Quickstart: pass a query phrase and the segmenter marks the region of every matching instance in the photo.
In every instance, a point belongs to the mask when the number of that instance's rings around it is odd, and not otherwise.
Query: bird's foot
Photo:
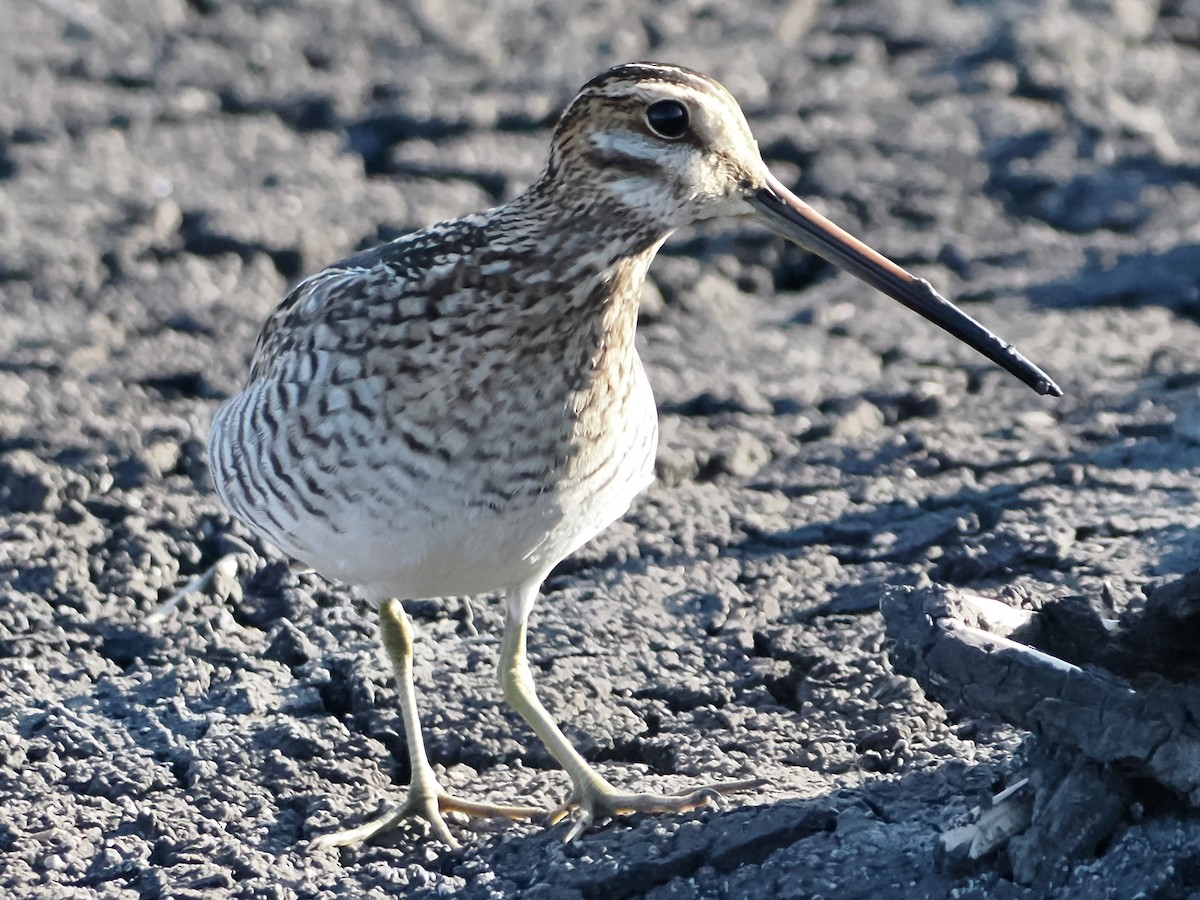
[[[572,826],[564,838],[564,843],[571,842],[591,826],[615,817],[637,813],[665,814],[686,812],[716,803],[723,794],[754,789],[767,784],[766,779],[757,778],[710,784],[672,794],[662,795],[645,792],[627,792],[618,790],[592,770],[593,776],[578,782],[568,800],[549,813],[549,824],[554,825],[569,815],[575,817]]]
[[[442,813],[457,813],[474,818],[506,818],[512,820],[528,819],[546,812],[543,808],[527,806],[497,804],[460,799],[449,794],[437,783],[431,770],[424,778],[414,779],[405,802],[397,808],[388,811],[358,827],[317,837],[309,843],[309,850],[320,850],[336,847],[352,846],[374,838],[395,828],[403,821],[410,818],[424,819],[428,823],[434,835],[451,848],[457,849],[460,845],[451,833]]]

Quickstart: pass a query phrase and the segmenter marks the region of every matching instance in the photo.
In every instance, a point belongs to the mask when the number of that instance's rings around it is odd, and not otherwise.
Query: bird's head
[[[591,204],[602,205],[612,228],[639,228],[662,235],[698,219],[727,214],[748,215],[792,241],[830,261],[934,322],[1043,394],[1062,395],[1057,385],[1029,360],[941,296],[929,285],[841,229],[795,195],[768,171],[743,113],[734,97],[714,79],[681,67],[645,62],[615,66],[584,85],[563,114],[555,133],[545,179],[570,196],[572,210],[585,210]]]
[[[768,174],[748,124],[736,100],[721,84],[706,76],[680,67],[651,63],[633,63],[614,67],[585,84],[564,113],[554,135],[550,171],[564,183],[587,184],[628,209],[631,216],[652,219],[655,225],[670,230],[710,216],[746,212],[745,195],[764,184]]]

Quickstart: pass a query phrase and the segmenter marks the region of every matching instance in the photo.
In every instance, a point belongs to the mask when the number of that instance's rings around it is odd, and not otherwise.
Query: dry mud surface
[[[295,0],[0,0],[0,443],[0,893],[10,897],[340,897],[460,893],[464,897],[1185,897],[1200,889],[1200,822],[1171,798],[1130,808],[1113,835],[1047,883],[1020,885],[1002,855],[965,868],[938,865],[937,836],[1020,773],[1024,734],[962,706],[944,710],[891,668],[879,600],[889,587],[945,584],[1024,602],[1077,593],[1119,612],[1200,562],[1200,12],[1195,0],[744,2],[469,3]],[[408,775],[394,695],[371,617],[349,589],[296,573],[223,511],[206,476],[204,441],[214,407],[241,384],[259,324],[293,281],[360,246],[510,198],[540,171],[553,118],[579,84],[611,63],[642,58],[679,62],[715,74],[742,100],[771,168],[827,214],[941,288],[1058,377],[1066,397],[1042,399],[905,310],[747,223],[713,221],[675,236],[651,271],[639,341],[664,417],[658,481],[622,520],[555,571],[535,612],[531,651],[543,697],[587,756],[617,783],[676,790],[702,777],[764,776],[769,787],[684,817],[620,820],[564,846],[564,825],[454,825],[464,848],[452,852],[411,826],[362,849],[308,854],[305,841],[397,800]],[[493,683],[501,613],[494,599],[416,602],[418,683],[431,756],[449,785],[471,795],[556,805],[568,785]],[[161,606],[206,571],[178,604]]]

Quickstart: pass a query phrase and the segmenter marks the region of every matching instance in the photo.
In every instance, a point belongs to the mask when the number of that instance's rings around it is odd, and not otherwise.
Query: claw
[[[565,845],[573,842],[577,838],[591,825],[593,820],[591,815],[582,813],[562,840]]]

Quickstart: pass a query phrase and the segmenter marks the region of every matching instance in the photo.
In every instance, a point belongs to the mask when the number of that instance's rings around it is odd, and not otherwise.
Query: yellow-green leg
[[[399,601],[388,600],[381,603],[379,612],[382,642],[394,669],[412,774],[407,798],[401,806],[385,813],[361,826],[316,838],[309,844],[311,850],[358,844],[393,829],[406,818],[421,818],[428,822],[436,836],[451,847],[459,847],[441,814],[454,811],[471,817],[500,817],[512,819],[526,819],[545,812],[540,807],[512,806],[462,800],[449,795],[439,784],[427,757],[420,728],[412,671],[412,630],[407,616]]]
[[[567,739],[537,697],[526,655],[527,622],[532,600],[528,587],[510,599],[501,652],[499,677],[506,700],[524,719],[571,778],[574,789],[568,799],[549,814],[552,825],[574,811],[578,816],[563,840],[571,842],[593,824],[616,816],[637,813],[683,813],[712,803],[725,793],[750,789],[764,784],[762,778],[712,784],[672,795],[619,791],[589,765]]]

